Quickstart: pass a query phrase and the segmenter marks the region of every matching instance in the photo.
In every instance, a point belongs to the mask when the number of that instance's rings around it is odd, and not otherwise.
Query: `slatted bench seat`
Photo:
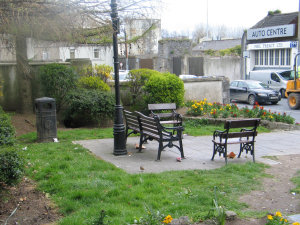
[[[172,124],[175,126],[182,126],[182,118],[181,114],[180,114],[175,111],[176,109],[176,104],[174,103],[163,103],[159,104],[148,104],[148,109],[150,112],[150,116],[152,117],[155,115],[159,117],[161,125],[162,124]]]
[[[240,144],[240,150],[238,156],[240,159],[241,154],[245,149],[246,153],[250,152],[253,158],[253,162],[255,162],[255,154],[254,149],[255,137],[258,135],[256,130],[260,122],[260,118],[255,118],[253,119],[231,120],[225,121],[224,128],[226,130],[222,131],[216,130],[213,135],[213,155],[211,160],[214,160],[215,155],[219,152],[219,155],[223,154],[227,165],[227,144]],[[241,128],[239,132],[232,132],[232,128]]]

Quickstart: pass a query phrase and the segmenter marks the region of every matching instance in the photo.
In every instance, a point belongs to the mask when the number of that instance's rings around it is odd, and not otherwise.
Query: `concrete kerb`
[[[260,126],[263,126],[271,130],[300,130],[300,126],[299,125],[283,123],[281,122],[273,122],[266,120],[261,120]],[[206,121],[210,124],[214,124],[218,125],[219,124],[223,124],[225,120],[227,120],[230,118],[216,118],[218,119],[211,118],[199,117],[185,116],[184,119],[201,119],[208,120]],[[231,118],[229,119],[233,119],[235,118]],[[239,119],[241,118],[236,118]]]

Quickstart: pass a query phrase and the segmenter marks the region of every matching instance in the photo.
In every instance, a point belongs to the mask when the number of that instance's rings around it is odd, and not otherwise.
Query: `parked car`
[[[129,70],[119,70],[119,81],[122,82],[129,81]],[[113,80],[110,81],[114,81],[114,74],[115,76],[114,72],[112,72],[112,76]]]
[[[183,80],[184,79],[197,78],[199,77],[195,75],[181,74],[183,75],[179,75],[179,78]]]
[[[279,92],[275,90],[271,89],[265,84],[259,81],[251,80],[236,80],[230,83],[230,101],[234,100],[247,102],[252,105],[256,103],[254,102],[263,103],[269,103],[276,104],[281,100],[281,96]]]
[[[282,71],[284,70],[279,70],[275,71],[271,70],[256,70],[254,71],[250,71],[249,76],[250,80],[257,80],[262,82],[266,84],[271,88],[280,92],[282,99],[285,95],[285,92],[287,84],[287,81],[293,79],[294,75],[294,71],[290,70]]]

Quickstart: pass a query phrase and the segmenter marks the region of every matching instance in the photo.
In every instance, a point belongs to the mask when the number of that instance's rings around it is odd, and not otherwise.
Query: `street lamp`
[[[117,10],[117,5],[116,0],[111,0],[111,8],[112,12],[111,15],[113,30],[113,43],[114,61],[115,83],[115,95],[116,101],[115,110],[115,114],[113,130],[114,136],[114,147],[113,154],[117,156],[120,155],[126,155],[127,153],[126,146],[125,127],[123,121],[123,116],[122,114],[123,108],[120,103],[120,97],[119,76],[119,70],[118,53],[118,49],[117,36],[119,32],[119,20]]]

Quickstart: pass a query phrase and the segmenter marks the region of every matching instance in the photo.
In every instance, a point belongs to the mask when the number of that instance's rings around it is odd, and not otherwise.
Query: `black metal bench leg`
[[[252,146],[252,153],[253,161],[255,164],[255,156],[254,147],[254,143]]]
[[[240,147],[240,151],[238,157],[239,159],[243,150],[243,144],[241,142]]]
[[[225,157],[225,162],[227,166],[227,145],[226,143],[224,152],[223,156]]]
[[[179,140],[179,144],[181,156],[181,158],[185,158],[184,155],[183,146],[181,137]]]
[[[213,147],[213,155],[211,159],[212,162],[214,159],[215,154],[217,153],[216,148],[216,144],[214,142]]]
[[[159,146],[158,151],[157,160],[155,161],[160,161],[161,154],[162,148],[163,150],[163,146],[162,142],[159,142]]]
[[[143,151],[142,150],[142,147],[144,135],[141,134],[140,137],[139,148],[139,152]]]

